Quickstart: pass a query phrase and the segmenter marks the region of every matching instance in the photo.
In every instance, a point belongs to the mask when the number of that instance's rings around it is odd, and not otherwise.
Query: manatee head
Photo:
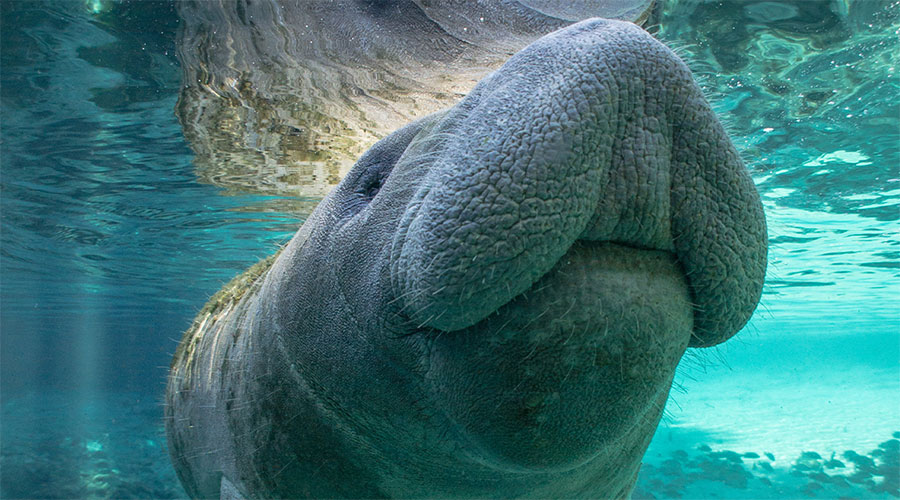
[[[607,496],[627,495],[661,415],[676,365],[687,347],[708,347],[727,340],[747,322],[760,296],[766,264],[766,227],[760,200],[739,156],[682,60],[644,31],[629,23],[592,18],[546,36],[517,54],[454,107],[412,123],[377,143],[319,206],[274,263],[258,291],[258,307],[244,318],[252,326],[254,365],[246,370],[250,394],[271,394],[244,426],[250,432],[267,424],[267,445],[249,441],[239,459],[256,472],[257,490],[289,495],[313,481],[332,494]],[[351,491],[335,477],[348,474],[369,487]],[[264,476],[277,458],[286,472]]]

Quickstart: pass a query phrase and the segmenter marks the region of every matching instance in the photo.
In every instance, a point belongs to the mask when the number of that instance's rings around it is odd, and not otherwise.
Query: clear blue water
[[[291,200],[229,192],[197,181],[189,148],[173,112],[181,81],[174,41],[179,20],[169,2],[1,1],[0,36],[2,115],[0,141],[0,498],[167,498],[184,496],[166,456],[160,404],[170,357],[182,332],[206,299],[231,277],[268,254],[295,231],[303,215],[280,209]],[[669,4],[663,16],[659,36],[677,48],[697,71],[744,154],[766,206],[770,230],[770,268],[762,304],[745,331],[713,351],[690,353],[680,367],[666,416],[645,459],[635,498],[694,498],[897,497],[900,406],[900,93],[898,36],[900,5],[888,2],[809,1]]]

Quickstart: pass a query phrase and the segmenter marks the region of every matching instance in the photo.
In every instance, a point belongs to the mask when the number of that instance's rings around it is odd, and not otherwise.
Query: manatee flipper
[[[221,477],[220,490],[220,500],[245,500],[245,498],[234,485],[224,475]]]

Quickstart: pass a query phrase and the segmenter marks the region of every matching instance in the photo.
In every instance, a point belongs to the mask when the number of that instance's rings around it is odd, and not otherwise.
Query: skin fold
[[[540,38],[485,78],[456,106],[415,121],[375,144],[321,203],[284,250],[232,282],[204,308],[176,351],[166,398],[168,445],[179,476],[191,497],[218,497],[221,490],[245,497],[565,497],[620,498],[630,494],[645,451],[659,422],[676,366],[687,347],[707,347],[729,339],[747,322],[759,299],[766,267],[766,227],[760,200],[740,158],[682,60],[640,28],[625,22],[591,18]]]

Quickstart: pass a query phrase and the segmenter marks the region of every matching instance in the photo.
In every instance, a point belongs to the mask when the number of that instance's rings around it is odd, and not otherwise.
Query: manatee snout
[[[765,221],[758,195],[737,152],[682,61],[636,25],[593,18],[548,35],[519,52],[454,107],[411,123],[375,144],[322,202],[276,259],[252,270],[232,300],[205,309],[176,352],[167,398],[169,445],[179,474],[192,496],[214,496],[220,482],[248,497],[462,497],[621,498],[630,495],[643,455],[659,422],[676,367],[687,346],[710,346],[730,338],[747,322],[760,296],[766,262]]]
[[[765,221],[757,193],[736,150],[681,59],[633,24],[591,19],[542,38],[511,59],[422,135],[447,137],[430,151],[434,158],[405,207],[390,253],[392,290],[414,323],[437,331],[431,344],[432,388],[452,418],[471,434],[487,458],[512,470],[568,471],[610,453],[622,437],[641,428],[635,421],[658,422],[674,370],[686,347],[712,346],[731,337],[747,322],[759,299],[766,263]]]
[[[449,332],[471,326],[528,289],[560,260],[577,240],[611,242],[635,248],[671,252],[685,271],[694,307],[695,324],[691,346],[709,346],[728,339],[747,322],[759,299],[766,261],[765,221],[759,199],[740,157],[683,62],[644,31],[629,23],[592,19],[544,37],[513,57],[502,69],[480,83],[465,100],[449,112],[435,132],[449,136],[403,216],[391,256],[395,293],[404,297],[408,312],[421,324]]]

